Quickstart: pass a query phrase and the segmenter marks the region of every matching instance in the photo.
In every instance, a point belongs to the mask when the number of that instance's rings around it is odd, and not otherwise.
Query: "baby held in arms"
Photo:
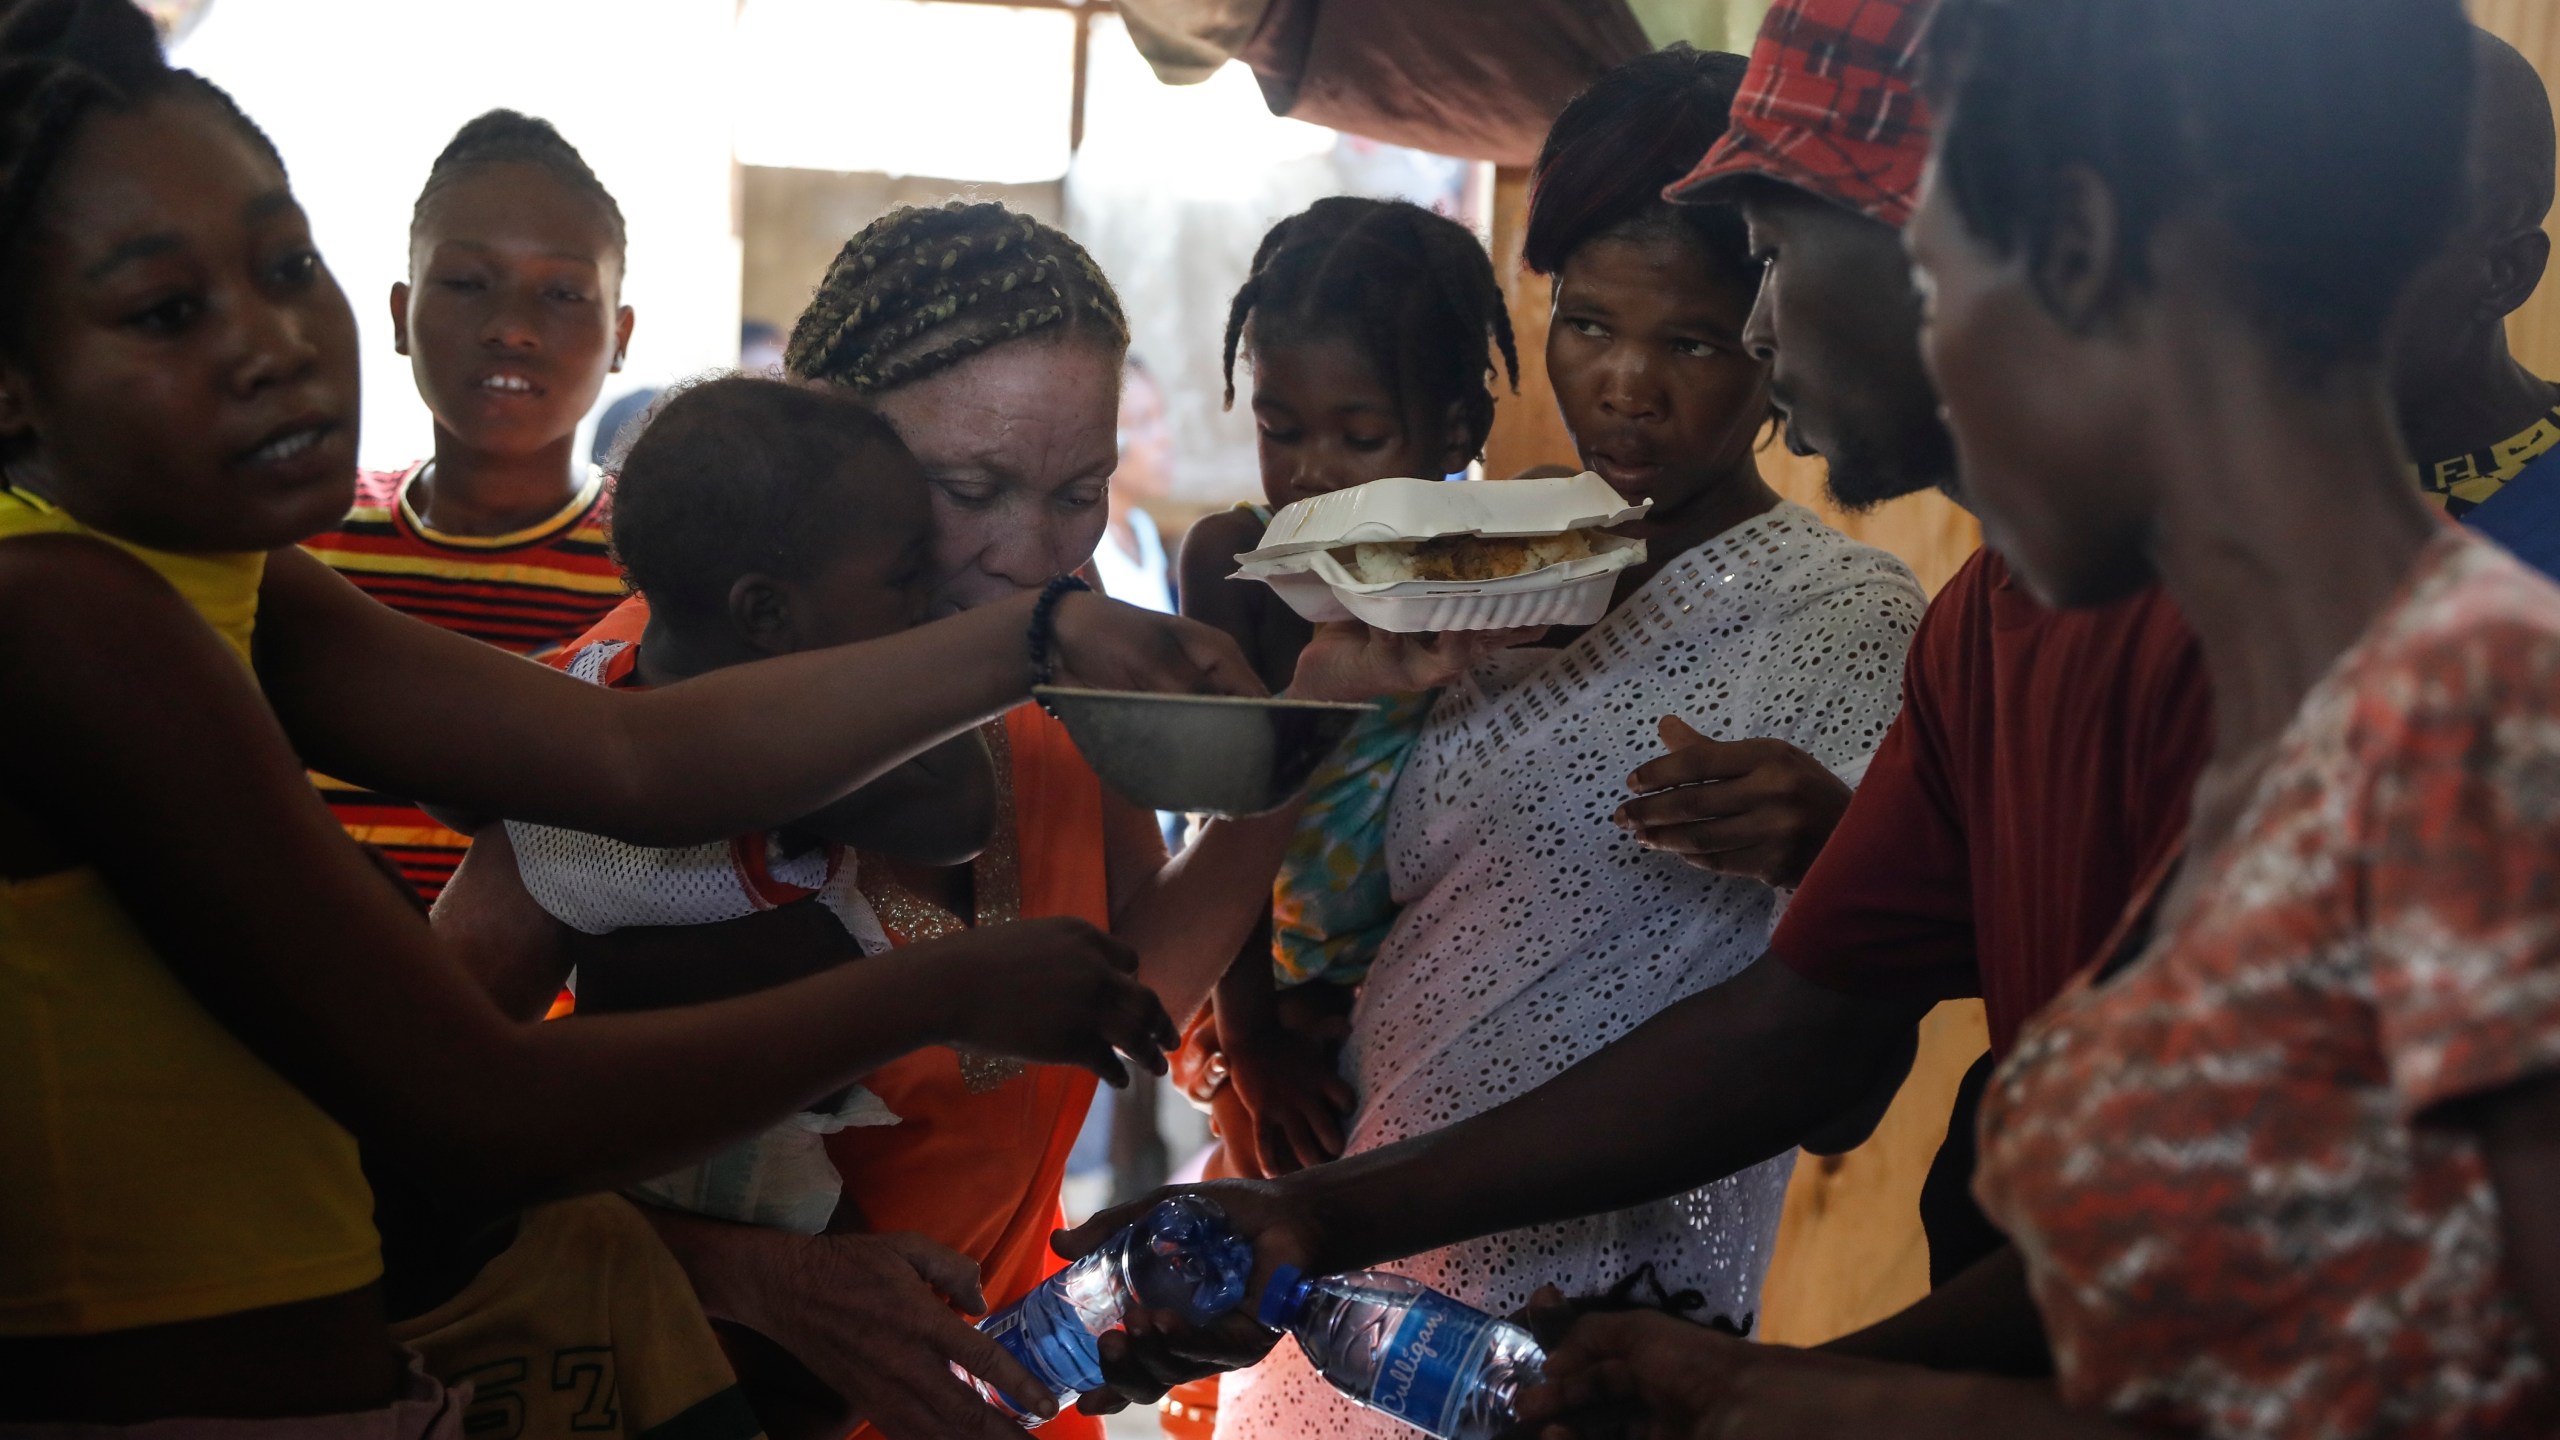
[[[656,686],[758,658],[882,637],[920,622],[930,520],[925,475],[885,422],[852,394],[735,375],[699,382],[663,403],[630,447],[614,492],[614,551],[631,585],[649,602],[649,625],[639,641],[595,640],[558,661],[574,677],[605,686]],[[964,862],[985,845],[995,819],[991,758],[974,731],[946,742],[824,809],[776,830],[682,848],[658,848],[512,820],[505,828],[525,892],[567,930],[579,1012],[631,1011],[705,1002],[783,984],[815,968],[887,952],[890,942],[856,885],[856,849],[936,866]],[[897,1116],[858,1085],[701,1162],[633,1188],[633,1197],[675,1209],[810,1234],[826,1229],[842,1189],[821,1137],[849,1125],[896,1123]],[[702,926],[735,931],[726,945]]]

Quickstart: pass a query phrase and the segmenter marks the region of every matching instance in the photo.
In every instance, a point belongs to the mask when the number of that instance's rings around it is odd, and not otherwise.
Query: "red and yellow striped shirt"
[[[411,503],[411,488],[426,462],[397,471],[361,474],[355,506],[338,529],[311,539],[306,548],[373,598],[403,613],[509,651],[538,658],[574,640],[622,601],[626,591],[608,548],[608,486],[598,471],[560,512],[537,524],[499,537],[454,535],[431,528]],[[470,841],[404,800],[364,790],[315,774],[313,779],[351,837],[381,848],[430,902],[441,892]]]

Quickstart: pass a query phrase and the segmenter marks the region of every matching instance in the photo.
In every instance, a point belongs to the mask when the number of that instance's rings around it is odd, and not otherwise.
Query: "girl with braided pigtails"
[[[302,766],[433,803],[671,845],[725,838],[815,810],[1021,698],[1044,667],[1088,684],[1234,692],[1258,688],[1223,636],[1089,597],[994,604],[895,636],[743,665],[636,695],[585,684],[378,606],[295,546],[344,515],[354,490],[356,329],[268,141],[214,86],[165,64],[149,20],[124,0],[21,0],[0,6],[0,696],[0,1275],[0,1433],[92,1436],[151,1422],[151,1434],[455,1435],[457,1406],[390,1338],[369,1174],[460,1216],[492,1216],[666,1171],[846,1086],[925,1034],[1122,1077],[1126,1057],[1153,1068],[1172,1028],[1120,941],[1070,921],[999,941],[975,934],[711,1006],[546,1025],[514,1024],[466,975],[467,949],[438,934],[331,819]],[[527,1390],[606,1383],[574,1357],[539,1356]]]
[[[905,1265],[937,1277],[958,1266],[966,1301],[1000,1307],[1026,1292],[1059,1264],[1049,1250],[1066,1156],[1092,1100],[1091,1082],[1063,1067],[1002,1065],[943,1047],[917,1053],[862,1078],[901,1123],[848,1129],[828,1138],[844,1189],[831,1234],[797,1235],[664,1213],[654,1216],[724,1334],[767,1423],[818,1434],[850,1413],[889,1437],[1006,1436],[1013,1424],[948,1375],[942,1361],[968,1360],[971,1329],[911,1274],[901,1285],[845,1282]],[[1105,530],[1127,330],[1116,294],[1083,250],[1059,231],[997,204],[958,204],[895,211],[848,241],[794,329],[786,359],[793,379],[842,386],[870,401],[923,468],[932,522],[925,586],[930,613],[967,618],[1073,588]],[[1292,815],[1216,823],[1171,862],[1152,813],[1106,792],[1053,719],[1022,705],[986,729],[1002,789],[994,841],[971,864],[934,868],[860,852],[855,871],[890,940],[900,948],[1016,917],[1082,916],[1136,951],[1140,978],[1175,1016],[1195,1011],[1264,911]],[[1320,638],[1286,679],[1296,694],[1332,699],[1429,688],[1475,657],[1481,642],[1424,643],[1348,625]],[[1161,1390],[1157,1377],[1122,1371],[1123,1340],[1105,1339],[1106,1370],[1128,1387],[1087,1396],[1086,1410]],[[636,600],[591,632],[589,641],[645,636],[655,622]],[[1099,1437],[1091,1416],[1069,1416],[1053,1433]]]
[[[1265,586],[1230,583],[1239,554],[1257,548],[1277,506],[1392,476],[1443,477],[1465,469],[1481,450],[1494,418],[1496,364],[1517,385],[1518,360],[1503,294],[1482,244],[1461,224],[1408,202],[1343,196],[1324,199],[1268,231],[1231,306],[1223,350],[1230,406],[1237,358],[1248,360],[1265,501],[1204,518],[1187,537],[1181,557],[1181,610],[1233,635],[1262,674],[1286,674],[1315,631]],[[1396,914],[1382,862],[1387,801],[1430,704],[1428,691],[1385,695],[1316,777],[1274,891],[1273,915],[1220,982],[1212,1016],[1193,1026],[1184,1077],[1209,1105],[1224,1149],[1219,1171],[1271,1177],[1338,1156],[1352,1096],[1333,1063],[1351,996]]]

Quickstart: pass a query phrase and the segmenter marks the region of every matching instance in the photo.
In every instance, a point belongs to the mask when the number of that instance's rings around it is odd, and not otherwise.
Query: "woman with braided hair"
[[[467,812],[533,818],[659,845],[719,840],[816,809],[1021,699],[1040,668],[1090,684],[1236,692],[1259,688],[1222,636],[1090,597],[1015,597],[899,636],[796,655],[632,695],[584,684],[376,605],[295,545],[343,516],[353,494],[358,381],[353,315],[315,249],[274,147],[215,87],[165,63],[150,23],[125,0],[23,0],[0,7],[0,696],[0,1243],[0,1432],[57,1436],[155,1422],[154,1434],[454,1435],[458,1407],[391,1343],[369,1173],[467,1219],[656,1174],[783,1117],[875,1069],[916,1034],[974,1035],[972,992],[1022,996],[1011,1052],[1123,1073],[1099,1041],[1152,1068],[1172,1029],[1120,941],[1069,921],[1006,944],[977,936],[717,1005],[556,1025],[515,1024],[466,978],[465,957],[333,823],[302,766]],[[912,1006],[882,991],[900,970],[943,1001]]]
[[[1249,360],[1264,502],[1204,517],[1186,538],[1181,557],[1183,612],[1226,630],[1263,674],[1287,674],[1315,630],[1265,586],[1231,584],[1238,554],[1258,548],[1277,507],[1391,476],[1443,477],[1468,468],[1491,430],[1498,374],[1517,382],[1518,361],[1503,294],[1483,245],[1463,225],[1409,202],[1337,195],[1272,226],[1231,304],[1223,351],[1229,405],[1240,348]],[[1201,1072],[1228,1076],[1208,1097],[1223,1152],[1217,1171],[1272,1176],[1337,1157],[1351,1096],[1333,1064],[1342,1015],[1396,913],[1382,862],[1387,801],[1430,704],[1428,691],[1386,695],[1319,770],[1275,887],[1273,915],[1220,982],[1213,1014],[1194,1025],[1188,1044]]]
[[[821,1434],[851,1411],[896,1440],[958,1435],[1000,1440],[1012,1425],[946,1372],[974,1335],[922,1281],[992,1307],[1010,1303],[1058,1267],[1049,1247],[1065,1160],[1094,1092],[1089,1080],[1059,1066],[1001,1066],[946,1048],[918,1052],[864,1078],[902,1123],[838,1132],[828,1146],[846,1184],[834,1234],[804,1236],[653,1215],[724,1334],[769,1427]],[[928,589],[932,614],[970,616],[1077,586],[1106,526],[1128,328],[1115,292],[1083,249],[1056,229],[994,203],[896,210],[849,240],[795,326],[785,359],[792,378],[851,389],[875,406],[925,469],[934,524]],[[901,946],[1020,916],[1071,915],[1105,928],[1139,955],[1139,977],[1176,1016],[1194,1012],[1262,914],[1294,814],[1216,823],[1171,862],[1152,814],[1104,790],[1052,718],[1025,704],[986,728],[1006,790],[995,841],[974,864],[932,870],[865,853],[858,873],[892,940]],[[1388,636],[1349,624],[1327,628],[1286,680],[1298,694],[1341,699],[1432,687],[1498,639]],[[638,598],[591,631],[587,640],[639,637],[650,621]],[[1080,1414],[1055,1421],[1053,1433],[1099,1440],[1099,1423]],[[954,1292],[952,1267],[975,1283]]]

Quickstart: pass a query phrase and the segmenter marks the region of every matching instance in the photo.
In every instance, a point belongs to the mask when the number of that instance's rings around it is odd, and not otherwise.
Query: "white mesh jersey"
[[[685,847],[647,847],[584,832],[508,820],[507,830],[525,889],[548,914],[583,933],[600,934],[627,927],[700,925],[736,919],[811,895],[833,912],[867,955],[884,953],[891,945],[875,914],[856,888],[856,857],[841,846],[829,845],[786,856],[763,834]],[[613,661],[628,648],[627,642],[607,641],[586,648],[571,659],[566,672],[589,683],[604,684]]]
[[[1846,778],[1859,775],[1899,708],[1899,674],[1925,598],[1899,561],[1840,536],[1798,505],[1784,504],[1680,556],[1563,650],[1504,652],[1443,693],[1392,798],[1386,859],[1400,912],[1359,1000],[1343,1064],[1360,1097],[1346,1152],[1359,1153],[1466,1119],[1536,1087],[1684,997],[1733,976],[1762,952],[1781,897],[1757,882],[1709,874],[1640,847],[1610,821],[1631,770],[1661,754],[1657,719],[1675,713],[1712,738],[1785,738]],[[1702,1293],[1707,1315],[1754,1316],[1793,1160],[1785,1155],[1685,1195],[1613,1213],[1490,1236],[1388,1266],[1496,1315],[1512,1312],[1547,1282],[1574,1294],[1600,1291],[1650,1261],[1667,1288]],[[1228,1379],[1216,1428],[1220,1437],[1411,1436],[1399,1423],[1355,1407],[1316,1376],[1295,1344],[1283,1343],[1260,1365]]]
[[[866,956],[885,953],[891,942],[856,884],[856,856],[834,844],[785,855],[767,833],[685,847],[650,847],[557,827],[507,821],[524,889],[552,918],[586,934],[603,934],[627,927],[704,925],[732,920],[804,899],[813,899],[833,912]],[[827,1110],[804,1113],[687,1168],[634,1188],[634,1193],[659,1205],[814,1234],[833,1212],[841,1182],[824,1154],[822,1136],[850,1125],[894,1124],[899,1119],[874,1093],[856,1085]],[[594,684],[610,684],[609,671],[629,642],[609,641],[590,646],[569,659],[566,673]]]

